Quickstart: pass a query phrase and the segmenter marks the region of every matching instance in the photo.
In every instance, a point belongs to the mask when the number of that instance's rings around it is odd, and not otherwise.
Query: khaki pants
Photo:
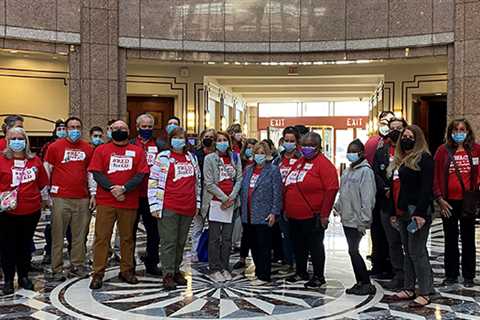
[[[137,216],[135,209],[124,209],[102,206],[97,206],[97,211],[95,225],[94,259],[93,263],[94,275],[103,277],[108,261],[108,255],[110,243],[115,223],[117,221],[117,226],[120,237],[120,251],[121,255],[120,272],[124,273],[134,271],[134,239],[133,232],[135,223]]]
[[[157,221],[160,238],[160,259],[163,270],[165,274],[173,274],[179,272],[183,257],[184,250],[189,230],[193,217],[183,216],[169,210],[164,209],[162,213],[162,218]]]
[[[75,199],[53,198],[53,209],[51,221],[52,250],[51,254],[52,260],[52,272],[58,273],[63,271],[63,257],[64,241],[67,228],[70,225],[72,236],[72,245],[70,257],[72,267],[84,266],[85,262],[86,246],[85,239],[89,229],[89,223],[91,218],[91,214],[89,210],[89,199]]]

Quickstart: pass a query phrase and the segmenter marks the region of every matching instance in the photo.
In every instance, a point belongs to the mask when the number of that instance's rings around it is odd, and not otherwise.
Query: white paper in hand
[[[211,201],[210,205],[209,214],[209,221],[225,223],[232,223],[234,207],[233,204],[231,207],[224,210],[222,209],[221,208],[222,203],[218,201]]]

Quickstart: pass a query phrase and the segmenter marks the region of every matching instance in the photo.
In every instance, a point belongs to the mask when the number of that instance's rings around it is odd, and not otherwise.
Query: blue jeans
[[[284,256],[285,261],[288,265],[293,266],[295,261],[294,254],[293,243],[290,235],[289,224],[284,218],[282,213],[280,216],[279,222],[279,226],[281,231],[282,240],[282,244]]]

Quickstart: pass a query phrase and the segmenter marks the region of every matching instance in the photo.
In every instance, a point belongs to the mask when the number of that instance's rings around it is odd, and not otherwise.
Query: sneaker
[[[175,272],[174,279],[175,283],[180,286],[186,286],[188,283],[187,279],[184,276],[181,272],[177,272],[176,274]]]
[[[232,277],[229,271],[225,270],[222,273],[223,278],[224,276],[225,281],[231,281],[232,279]]]
[[[156,265],[145,265],[145,273],[154,276],[163,276],[163,273],[161,269]]]
[[[89,288],[92,290],[96,290],[100,289],[103,285],[103,278],[97,275],[94,275],[90,283]]]
[[[177,289],[176,288],[176,284],[174,280],[174,275],[170,273],[169,273],[165,275],[163,279],[163,285],[164,289],[168,291]]]
[[[357,283],[353,285],[354,286],[345,290],[345,293],[349,295],[354,294],[355,291],[358,290],[359,287],[361,287],[361,284],[359,283]]]
[[[458,283],[458,278],[448,277],[446,278],[445,278],[443,282],[440,284],[443,286],[448,286],[453,285]]]
[[[241,261],[238,261],[238,262],[234,264],[233,269],[242,269],[246,267],[246,263]]]
[[[139,281],[137,277],[135,276],[134,272],[123,272],[125,273],[120,272],[118,276],[120,280],[128,284],[131,284],[135,285],[139,283]]]
[[[32,291],[34,290],[34,286],[32,282],[29,278],[25,277],[23,277],[18,279],[18,286],[26,290],[30,290]]]
[[[278,271],[280,272],[277,272],[281,275],[285,276],[288,275],[293,275],[295,272],[295,268],[292,266],[290,265],[286,268],[284,268]]]
[[[403,288],[404,280],[399,278],[395,278],[390,281],[382,285],[385,289],[392,290],[398,290]]]
[[[471,288],[475,286],[474,280],[472,279],[464,279],[463,286],[466,288]]]
[[[305,283],[305,288],[319,288],[324,285],[326,284],[326,282],[324,278],[321,278],[314,276],[312,279]]]
[[[296,274],[286,279],[287,282],[294,283],[301,281],[308,281],[310,279],[308,274],[302,274],[304,275]]]
[[[42,260],[41,264],[44,265],[50,265],[51,263],[51,256],[46,254],[45,254]]]
[[[221,283],[226,281],[226,280],[221,272],[218,271],[213,273],[210,276],[210,277],[214,282],[218,282]]]
[[[51,275],[51,280],[55,281],[60,282],[66,281],[67,278],[66,277],[64,273],[65,272],[56,272]]]
[[[14,286],[13,281],[6,281],[4,284],[3,289],[3,291],[2,289],[4,295],[9,295],[14,293]]]
[[[88,276],[89,274],[88,270],[84,267],[83,266],[79,266],[77,267],[72,267],[69,273],[70,276],[74,277],[83,278]]]
[[[362,296],[368,295],[372,295],[376,293],[376,287],[371,284],[358,284],[351,288],[347,294]]]

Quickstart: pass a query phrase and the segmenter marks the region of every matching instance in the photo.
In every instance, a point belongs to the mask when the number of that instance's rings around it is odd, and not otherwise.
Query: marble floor
[[[382,289],[380,282],[375,282],[377,293],[372,296],[348,296],[343,293],[345,289],[353,284],[353,274],[341,225],[336,221],[331,221],[325,240],[327,251],[327,285],[319,290],[305,289],[302,282],[290,284],[285,281],[286,276],[279,274],[280,265],[273,266],[273,282],[263,286],[253,286],[251,280],[253,266],[248,267],[245,273],[235,272],[232,281],[225,283],[217,283],[208,277],[207,266],[203,263],[191,263],[189,250],[185,255],[183,269],[188,276],[188,285],[171,292],[164,291],[161,286],[161,279],[145,275],[139,264],[138,274],[141,281],[138,285],[123,284],[117,279],[118,267],[114,262],[106,274],[104,288],[94,292],[88,289],[89,278],[72,278],[62,283],[49,281],[47,266],[43,271],[31,274],[35,284],[35,291],[18,290],[11,296],[0,296],[0,319],[119,319],[226,319],[283,319],[287,320],[314,319],[480,319],[480,286],[467,289],[459,285],[448,287],[439,287],[443,274],[443,233],[440,221],[434,221],[429,244],[437,291],[430,305],[422,310],[411,310],[406,303],[389,304],[386,298],[393,293]],[[46,222],[41,222],[36,233],[35,240],[38,249],[34,257],[34,264],[40,266],[44,242],[43,231]],[[137,249],[140,255],[144,249],[145,236],[142,229]],[[369,246],[368,237],[364,237],[361,246],[363,254],[367,254]],[[232,255],[233,264],[239,257]]]

